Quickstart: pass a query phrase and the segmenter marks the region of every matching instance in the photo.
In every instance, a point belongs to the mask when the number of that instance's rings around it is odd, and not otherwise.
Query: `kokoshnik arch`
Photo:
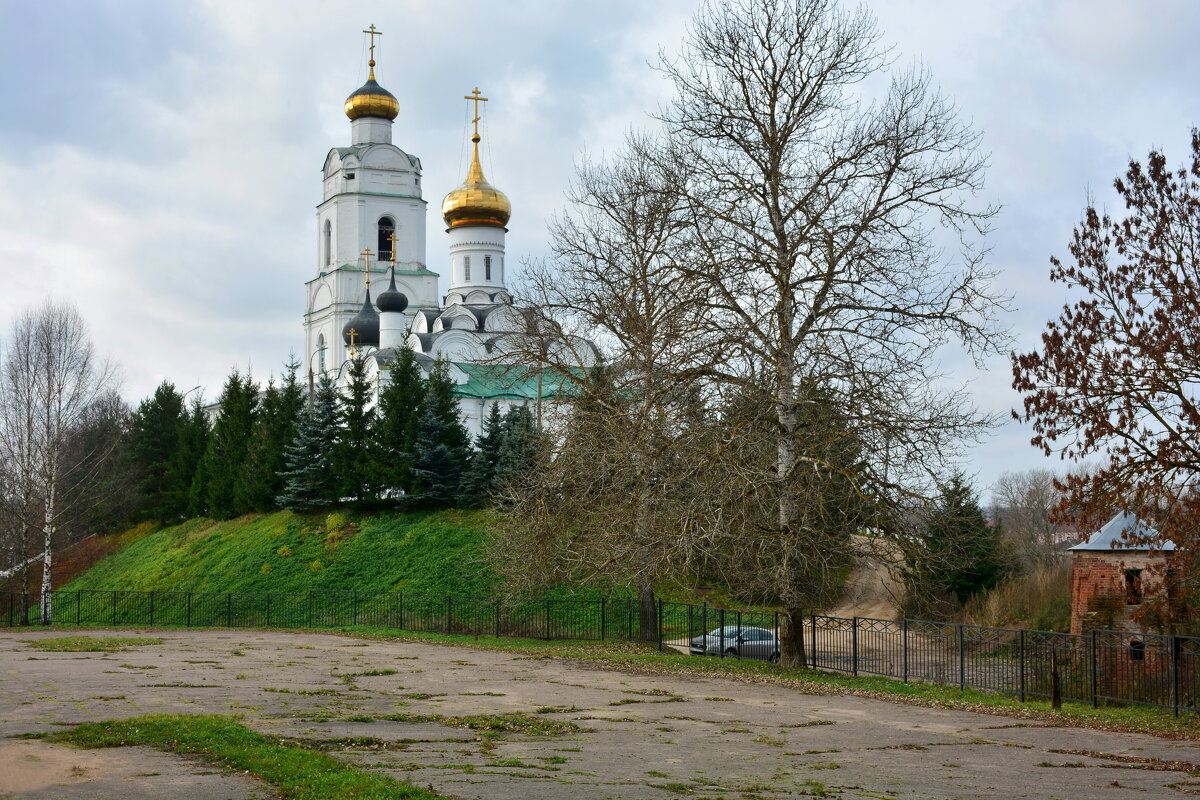
[[[426,374],[438,359],[448,363],[465,425],[475,435],[493,401],[505,408],[555,397],[560,383],[516,364],[516,353],[528,350],[530,337],[541,339],[540,348],[568,348],[581,368],[593,365],[596,351],[584,342],[559,340],[541,332],[535,312],[514,307],[507,286],[509,268],[505,261],[505,237],[512,207],[506,195],[486,180],[479,156],[480,104],[488,100],[477,88],[464,98],[474,103],[471,162],[464,182],[444,196],[441,212],[447,227],[450,287],[444,298],[438,298],[438,273],[428,269],[425,238],[427,203],[422,197],[421,160],[393,144],[393,125],[399,111],[399,100],[376,81],[373,39],[382,34],[370,25],[371,49],[368,80],[345,100],[345,112],[351,123],[350,145],[330,149],[323,164],[323,197],[317,208],[317,276],[306,282],[305,338],[306,368],[310,381],[326,373],[344,385],[348,359],[363,355],[376,395],[385,385],[398,348],[408,343]],[[387,287],[373,298],[371,285]]]

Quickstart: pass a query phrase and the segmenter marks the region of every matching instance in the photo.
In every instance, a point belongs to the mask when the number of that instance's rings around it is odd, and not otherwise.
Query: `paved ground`
[[[1200,779],[1161,762],[1200,764],[1200,746],[1145,736],[1049,727],[993,716],[915,708],[857,698],[805,696],[783,688],[726,681],[639,676],[548,660],[459,647],[361,641],[323,634],[164,631],[121,635],[162,637],[165,643],[117,653],[44,653],[27,648],[26,641],[60,633],[0,633],[0,737],[83,721],[156,712],[239,714],[254,729],[322,742],[334,755],[463,798],[571,798],[777,798],[803,796],[898,798],[1148,798],[1200,794]],[[0,738],[0,791],[16,798],[265,797],[270,793],[240,778],[197,774],[210,771],[192,762],[143,750],[75,751]],[[495,746],[468,730],[427,722],[378,719],[397,714],[473,715],[540,711],[545,718],[573,722],[587,731],[552,737],[509,735]],[[60,765],[40,771],[42,786],[23,791],[10,764],[36,757]],[[376,742],[346,746],[343,737],[371,737]],[[190,787],[187,795],[170,788],[171,780]],[[351,675],[393,669],[394,674]]]

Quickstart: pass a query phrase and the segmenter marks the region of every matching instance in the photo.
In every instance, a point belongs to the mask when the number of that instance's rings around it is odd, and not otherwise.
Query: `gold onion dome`
[[[474,146],[472,159],[467,177],[463,184],[445,197],[441,211],[446,224],[451,229],[464,226],[490,226],[504,228],[511,216],[511,205],[505,194],[487,182],[483,174],[479,158],[479,136],[477,132],[471,137]]]
[[[370,71],[367,82],[348,97],[345,103],[345,112],[349,119],[353,120],[368,116],[385,118],[392,121],[398,116],[399,106],[397,98],[376,82],[374,71],[375,61],[369,61]]]

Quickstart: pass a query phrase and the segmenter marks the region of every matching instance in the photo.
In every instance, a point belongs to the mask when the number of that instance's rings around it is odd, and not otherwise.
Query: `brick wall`
[[[1115,630],[1138,630],[1131,618],[1141,605],[1125,605],[1126,592],[1125,569],[1142,569],[1142,596],[1147,597],[1160,590],[1160,578],[1153,570],[1164,562],[1162,557],[1134,551],[1077,551],[1073,554],[1071,584],[1071,634],[1082,634],[1099,625],[1090,612],[1093,602],[1099,598],[1114,595],[1122,600],[1121,611],[1113,624]]]

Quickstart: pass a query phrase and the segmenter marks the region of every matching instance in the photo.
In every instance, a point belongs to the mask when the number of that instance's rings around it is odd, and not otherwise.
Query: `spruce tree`
[[[372,470],[378,481],[384,496],[398,496],[412,490],[411,468],[419,421],[424,408],[424,400],[427,388],[411,347],[406,344],[398,349],[396,359],[388,371],[389,381],[381,391],[371,439],[371,456]]]
[[[212,430],[200,472],[205,482],[203,496],[195,498],[204,504],[203,513],[216,519],[226,519],[235,515],[237,508],[235,501],[235,488],[242,476],[242,470],[247,458],[258,402],[256,385],[249,375],[243,376],[235,369],[226,381],[219,401],[220,411]]]
[[[152,396],[143,400],[133,414],[130,425],[128,456],[138,475],[139,499],[137,513],[141,519],[171,521],[177,518],[178,512],[170,468],[178,450],[181,425],[185,414],[182,396],[168,380],[157,387]]]
[[[341,495],[365,503],[375,498],[377,487],[371,467],[372,432],[375,414],[371,402],[371,383],[367,373],[367,357],[360,355],[349,361],[347,373],[349,380],[344,392],[339,395],[342,428],[339,441],[334,451],[334,469],[339,481]]]
[[[417,437],[413,452],[412,476],[414,480],[413,503],[427,507],[448,507],[459,498],[463,472],[467,462],[469,436],[459,417],[457,401],[452,393],[453,385],[445,362],[437,361],[430,375],[424,410],[419,421]]]
[[[498,448],[493,484],[496,488],[519,481],[535,464],[540,449],[540,437],[532,415],[526,405],[511,407],[505,415]]]
[[[483,421],[481,434],[476,437],[474,450],[470,454],[468,464],[463,478],[460,496],[460,504],[467,506],[477,505],[487,500],[495,487],[496,468],[505,427],[497,402],[493,402],[488,415]]]
[[[339,404],[337,390],[328,375],[322,375],[315,395],[301,412],[294,438],[285,449],[283,478],[284,489],[275,501],[284,508],[295,511],[301,511],[329,506],[339,499],[339,486],[333,467],[331,454],[338,443],[340,431]]]
[[[283,382],[277,387],[272,379],[264,393],[254,428],[252,442],[241,480],[235,493],[235,503],[240,511],[267,511],[276,507],[276,498],[283,490],[284,452],[295,436],[298,416],[304,405],[303,392],[297,378],[298,363],[294,358],[287,363]]]
[[[993,587],[1002,576],[999,531],[988,525],[975,493],[963,474],[959,473],[952,476],[948,483],[942,487],[938,506],[929,519],[926,536],[926,557],[921,576],[934,591],[952,595],[962,604],[975,593]]]
[[[192,400],[190,411],[181,418],[178,439],[178,448],[168,468],[168,494],[164,505],[172,515],[172,519],[188,516],[197,516],[203,513],[203,499],[207,490],[207,481],[202,475],[198,478],[199,469],[207,449],[210,432],[209,422],[200,397]]]

